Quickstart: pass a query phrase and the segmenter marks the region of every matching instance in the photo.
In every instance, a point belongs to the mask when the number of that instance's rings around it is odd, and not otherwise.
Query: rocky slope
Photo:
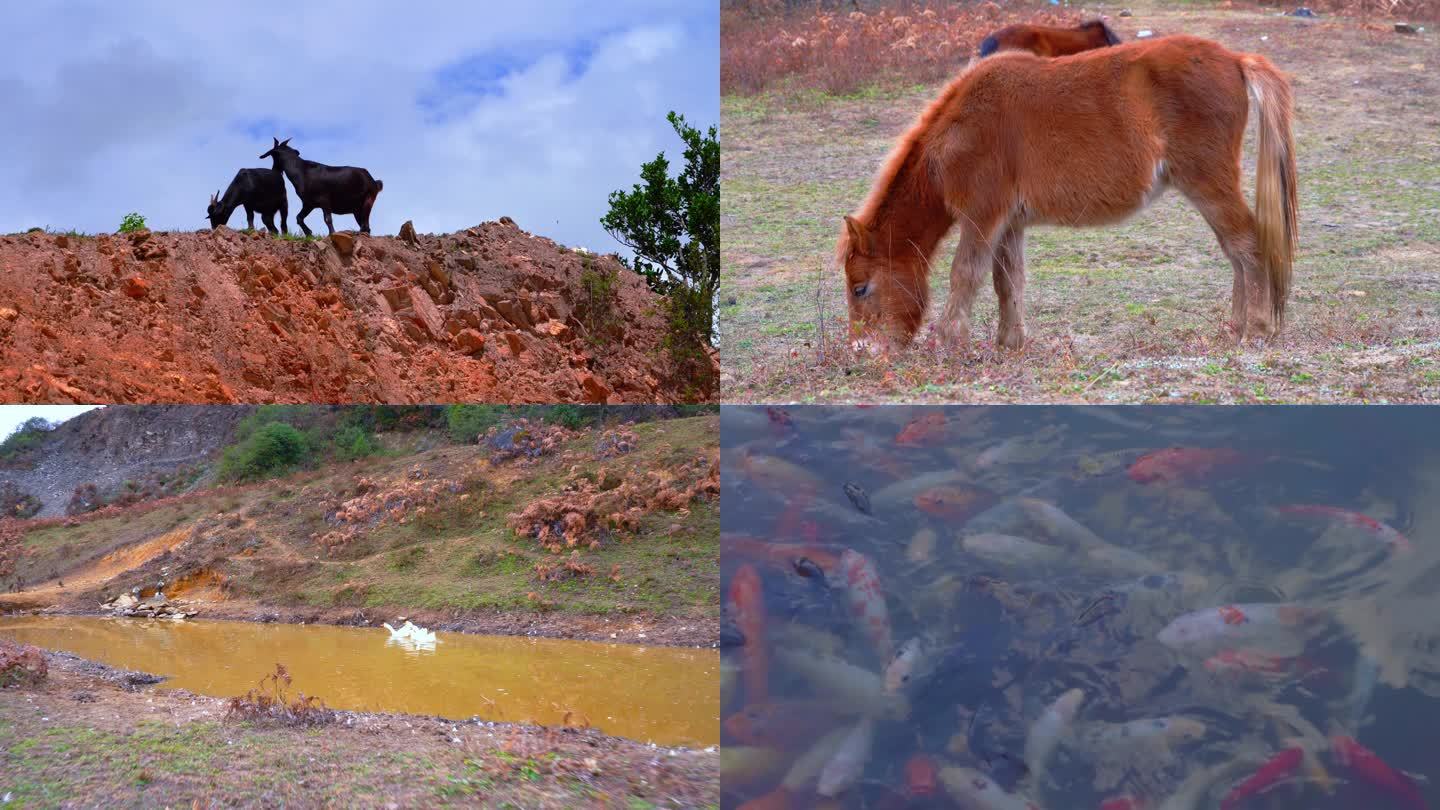
[[[165,474],[212,459],[216,451],[226,443],[236,423],[252,409],[248,406],[160,406],[145,408],[103,408],[83,413],[61,424],[47,436],[45,441],[21,467],[0,466],[0,486],[12,484],[21,492],[35,496],[43,503],[38,517],[62,516],[73,494],[83,484],[94,484],[100,494],[111,494],[129,480],[136,480],[151,474]]]
[[[316,241],[284,240],[222,228],[191,233],[137,233],[91,237],[39,232],[0,237],[0,402],[62,403],[243,402],[669,402],[714,399],[715,383],[675,373],[662,344],[665,329],[656,296],[613,258],[574,251],[526,232],[506,218],[452,234],[418,235],[408,226],[398,238],[345,234]],[[613,273],[612,292],[596,295],[595,279]]]

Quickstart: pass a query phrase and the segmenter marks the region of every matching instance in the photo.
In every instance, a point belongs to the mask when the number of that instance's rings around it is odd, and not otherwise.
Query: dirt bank
[[[62,403],[243,402],[674,402],[713,399],[714,382],[676,375],[662,345],[665,328],[654,293],[614,258],[568,249],[503,219],[450,234],[382,238],[349,234],[315,241],[280,239],[222,228],[191,233],[137,233],[94,236],[33,232],[0,239],[0,402]]]
[[[195,618],[264,623],[319,624],[360,627],[379,627],[402,616],[425,628],[449,632],[619,642],[649,646],[718,647],[719,621],[718,617],[686,617],[634,615],[622,616],[593,616],[553,613],[491,611],[481,612],[381,609],[301,609],[229,602],[197,603],[180,600],[176,603],[200,611]],[[25,594],[0,594],[0,614],[24,612],[47,615],[112,616],[112,612],[71,605],[32,610],[17,609],[17,598]]]
[[[135,675],[66,654],[46,653],[51,675],[41,686],[0,691],[0,792],[16,807],[82,806],[308,807],[325,806],[648,807],[713,807],[719,803],[719,752],[657,748],[595,732],[392,714],[339,712],[337,721],[314,730],[225,722],[225,701],[178,690],[158,690],[135,682]]]

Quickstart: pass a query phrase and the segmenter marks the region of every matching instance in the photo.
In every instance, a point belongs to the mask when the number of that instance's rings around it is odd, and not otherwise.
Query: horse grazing
[[[254,230],[254,215],[258,212],[266,228],[273,234],[276,230],[273,217],[278,212],[281,218],[281,232],[288,235],[288,201],[282,173],[273,169],[251,168],[239,170],[223,195],[217,193],[210,198],[206,215],[213,229],[227,224],[236,207],[243,206],[246,213],[248,228]]]
[[[300,159],[300,151],[288,145],[289,137],[284,141],[271,137],[275,144],[260,158],[271,157],[276,170],[282,171],[294,187],[302,202],[302,207],[296,221],[308,237],[313,233],[303,220],[315,208],[321,209],[330,235],[335,233],[331,214],[353,214],[362,233],[370,233],[369,217],[377,196],[383,188],[383,182],[373,178],[366,169],[346,166],[331,166]]]
[[[987,36],[980,44],[978,54],[982,58],[1005,50],[1025,50],[1042,57],[1058,57],[1121,44],[1121,39],[1102,21],[1097,19],[1069,28],[1024,24],[1015,24],[1004,27]]]
[[[985,271],[991,271],[999,303],[998,344],[1008,348],[1023,347],[1024,229],[1031,225],[1095,226],[1118,223],[1148,205],[1168,187],[1176,187],[1209,223],[1233,269],[1232,323],[1239,337],[1277,335],[1283,320],[1297,235],[1296,172],[1291,126],[1292,96],[1288,81],[1264,56],[1232,52],[1209,40],[1178,35],[1048,59],[1017,51],[977,61],[948,84],[896,146],[859,211],[845,218],[835,257],[844,271],[852,332],[862,345],[873,332],[895,347],[911,343],[927,308],[930,260],[942,239],[959,223],[960,242],[951,266],[951,287],[938,332],[951,347],[968,344],[972,304]],[[1250,98],[1258,111],[1257,209],[1252,215],[1241,188],[1241,154]]]

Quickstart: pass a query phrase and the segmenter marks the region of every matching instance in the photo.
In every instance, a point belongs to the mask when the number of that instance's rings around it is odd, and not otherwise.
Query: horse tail
[[[1258,148],[1256,190],[1256,217],[1261,269],[1269,282],[1272,308],[1277,333],[1282,324],[1291,281],[1292,267],[1298,231],[1297,217],[1297,175],[1292,131],[1293,95],[1287,79],[1264,56],[1245,55],[1240,62],[1247,88],[1257,110],[1258,126]]]

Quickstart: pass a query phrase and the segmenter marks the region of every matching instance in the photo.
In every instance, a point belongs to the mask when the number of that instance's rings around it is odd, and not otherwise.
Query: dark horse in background
[[[313,235],[304,218],[315,208],[321,209],[329,234],[335,233],[331,214],[350,214],[355,216],[361,233],[370,233],[370,214],[378,194],[383,188],[383,182],[373,178],[366,169],[346,166],[331,166],[301,159],[299,151],[288,145],[290,138],[284,141],[271,137],[275,144],[260,158],[271,157],[276,171],[282,171],[294,187],[302,202],[302,207],[297,216],[297,223],[307,236]]]
[[[288,200],[282,173],[274,169],[249,168],[239,170],[223,195],[217,193],[211,197],[205,213],[213,229],[227,224],[235,209],[241,206],[245,209],[248,227],[254,230],[254,214],[259,213],[263,223],[270,233],[276,233],[273,216],[278,212],[281,219],[281,232],[288,235]]]
[[[1042,57],[1058,57],[1121,44],[1121,39],[1102,21],[1097,19],[1083,23],[1073,28],[1066,28],[1027,24],[1015,24],[999,29],[982,40],[977,54],[983,58],[1001,51],[1012,50],[1025,50]]]

